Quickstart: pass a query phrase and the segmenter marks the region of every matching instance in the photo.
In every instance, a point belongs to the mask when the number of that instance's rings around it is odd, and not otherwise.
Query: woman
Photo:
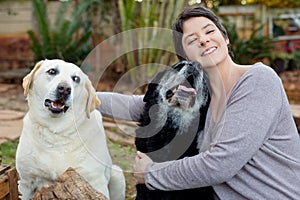
[[[180,160],[158,163],[154,163],[145,153],[137,152],[134,168],[137,183],[145,183],[149,189],[176,190],[209,186],[213,186],[216,199],[300,199],[300,141],[285,92],[280,79],[271,68],[261,63],[257,63],[253,65],[240,65],[233,62],[229,49],[229,42],[226,31],[213,12],[206,8],[199,6],[185,9],[176,20],[173,26],[175,47],[179,58],[200,62],[208,76],[211,95],[211,101],[205,124],[204,136],[199,138],[200,150],[198,155]],[[126,102],[127,106],[131,112],[127,116],[138,116],[143,106],[142,97],[126,97],[115,95],[107,96],[99,94],[101,99],[106,98],[119,99],[114,102]]]

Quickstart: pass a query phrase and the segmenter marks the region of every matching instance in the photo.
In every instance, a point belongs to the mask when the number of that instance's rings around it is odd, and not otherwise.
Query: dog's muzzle
[[[69,106],[68,106],[64,103],[69,99],[71,92],[71,88],[68,84],[64,83],[61,83],[57,86],[56,91],[56,96],[55,100],[50,99],[46,99],[44,103],[45,106],[54,114],[59,114],[68,110]]]
[[[180,84],[176,87],[169,91],[167,95],[167,99],[169,103],[170,106],[173,106],[178,107],[182,109],[187,109],[194,106],[192,105],[194,105],[197,94],[197,92],[194,85],[195,85],[195,78],[193,74],[194,71],[192,69],[191,71],[187,73],[189,74],[185,82]]]
[[[187,109],[193,106],[195,102],[195,98],[197,94],[196,90],[194,88],[183,86],[185,85],[179,85],[177,88],[173,89],[172,93],[168,96],[168,101],[171,106],[179,107],[183,109]]]

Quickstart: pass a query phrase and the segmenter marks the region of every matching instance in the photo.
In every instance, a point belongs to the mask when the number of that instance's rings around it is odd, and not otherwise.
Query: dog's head
[[[148,89],[143,100],[147,103],[154,104],[164,104],[169,107],[176,109],[180,109],[186,111],[206,105],[209,97],[207,84],[206,83],[206,75],[198,62],[181,61],[177,63],[170,68],[157,74],[148,86]]]
[[[205,120],[206,113],[209,103],[209,94],[206,75],[198,62],[181,61],[175,64],[171,67],[157,74],[149,84],[148,89],[144,97],[144,101],[146,104],[144,113],[141,117],[141,126],[146,126],[150,123],[158,127],[161,127],[165,124],[171,124],[167,121],[172,121],[171,126],[180,127],[180,130],[184,131],[189,127],[191,123],[198,123],[194,120],[199,120],[200,116],[200,124],[204,124],[203,120]]]
[[[168,160],[177,159],[182,156],[191,155],[198,151],[196,147],[197,143],[197,135],[204,127],[208,107],[210,99],[206,76],[199,63],[195,62],[182,61],[163,71],[157,74],[149,84],[148,89],[144,97],[145,104],[144,111],[140,119],[140,127],[136,131],[138,137],[136,140],[137,149],[147,153],[153,159],[158,162]]]
[[[32,110],[37,115],[45,116],[46,118],[50,115],[51,118],[57,118],[62,116],[67,112],[72,109],[81,114],[85,112],[88,118],[89,118],[91,112],[100,104],[100,100],[97,98],[95,90],[92,85],[86,74],[83,73],[79,67],[71,63],[56,59],[52,60],[44,60],[37,63],[33,69],[23,80],[24,95],[28,98],[29,110]]]

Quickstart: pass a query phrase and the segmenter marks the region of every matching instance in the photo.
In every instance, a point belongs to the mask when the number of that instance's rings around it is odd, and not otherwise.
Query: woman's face
[[[189,60],[196,61],[200,62],[203,68],[209,67],[216,66],[229,57],[228,50],[227,46],[229,42],[228,38],[225,39],[220,31],[212,21],[205,17],[192,17],[183,23],[183,33],[182,42],[183,48]]]

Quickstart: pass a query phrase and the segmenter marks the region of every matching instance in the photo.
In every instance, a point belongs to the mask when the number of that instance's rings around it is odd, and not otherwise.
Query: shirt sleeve
[[[171,161],[163,163],[154,163],[148,166],[145,175],[145,180],[149,189],[172,190],[176,190],[201,187],[219,184],[228,181],[242,169],[260,149],[264,142],[275,126],[282,106],[282,86],[280,80],[277,75],[268,69],[263,68],[254,74],[248,75],[232,92],[221,122],[218,126],[217,131],[221,131],[215,141],[210,145],[209,149],[192,157],[187,157],[181,160]]]
[[[138,122],[143,111],[144,104],[143,99],[143,95],[126,95],[117,93],[109,92],[97,92],[97,95],[101,102],[100,106],[97,107],[97,110],[99,110],[103,116],[119,120],[134,121]]]

